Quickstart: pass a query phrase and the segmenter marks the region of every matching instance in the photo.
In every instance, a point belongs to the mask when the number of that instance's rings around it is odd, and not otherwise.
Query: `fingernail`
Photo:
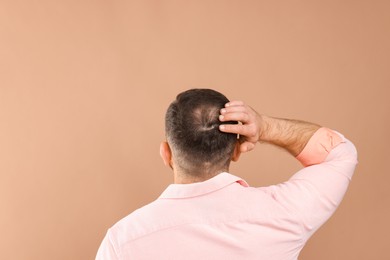
[[[225,113],[226,111],[226,109],[221,109],[221,113]]]
[[[225,128],[225,126],[223,125],[221,125],[219,126],[220,130],[224,130]]]
[[[221,114],[219,117],[219,121],[220,119],[222,121],[224,118],[223,114],[222,116]]]

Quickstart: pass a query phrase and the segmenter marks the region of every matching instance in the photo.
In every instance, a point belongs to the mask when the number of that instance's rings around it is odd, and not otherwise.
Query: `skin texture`
[[[247,152],[253,149],[258,142],[265,142],[273,144],[285,149],[294,156],[297,156],[303,149],[311,137],[321,126],[308,122],[297,120],[275,118],[264,115],[261,115],[241,101],[233,101],[226,104],[225,108],[221,109],[220,121],[222,122],[232,120],[241,122],[241,124],[235,125],[221,125],[220,130],[224,132],[240,134],[240,152]]]
[[[321,126],[307,122],[298,120],[284,119],[271,117],[257,113],[255,110],[241,101],[231,101],[225,105],[225,108],[221,109],[219,119],[221,122],[232,121],[240,121],[238,125],[224,124],[220,124],[220,131],[224,132],[237,134],[240,136],[231,159],[233,161],[237,161],[241,153],[253,150],[255,146],[258,142],[264,142],[279,146],[285,149],[294,156],[297,156],[303,149],[311,137]],[[172,153],[168,142],[161,142],[160,149],[160,153],[165,165],[171,168],[174,174],[174,183],[179,183],[184,184],[204,181],[224,171],[228,171],[228,169],[220,169],[213,173],[202,177],[190,176],[180,171],[179,167],[175,167],[175,159]]]

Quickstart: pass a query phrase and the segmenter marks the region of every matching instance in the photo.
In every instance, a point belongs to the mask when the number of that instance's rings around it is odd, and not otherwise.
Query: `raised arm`
[[[240,135],[241,146],[240,148],[242,152],[250,151],[254,148],[257,142],[266,142],[276,145],[285,149],[294,156],[296,156],[300,154],[312,136],[320,127],[319,125],[303,121],[297,120],[275,118],[259,114],[250,107],[246,105],[241,101],[233,101],[226,104],[225,108],[221,109],[220,121],[238,121],[242,124],[234,125],[228,124],[220,126],[220,130],[224,132],[235,133]]]
[[[220,131],[239,134],[241,144],[240,148],[242,152],[252,150],[257,142],[268,142],[284,148],[298,159],[306,167],[297,172],[287,181],[281,184],[259,188],[265,192],[272,195],[271,197],[285,208],[302,223],[304,232],[303,237],[305,241],[332,215],[340,203],[348,187],[357,163],[357,152],[354,145],[342,135],[334,131],[319,125],[297,120],[279,119],[257,114],[252,108],[239,101],[231,101],[221,111],[220,121],[238,121],[242,123],[235,125],[221,124]]]

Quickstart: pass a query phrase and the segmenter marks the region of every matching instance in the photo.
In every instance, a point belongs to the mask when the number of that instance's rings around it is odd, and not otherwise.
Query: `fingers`
[[[243,123],[250,123],[252,120],[254,115],[254,111],[249,107],[245,105],[242,101],[234,101],[227,103],[224,108],[221,109],[220,114],[221,112],[220,118],[219,116],[220,121],[239,121]]]
[[[242,101],[231,101],[227,103],[226,102],[225,107],[238,106],[243,106],[244,104],[244,102]]]
[[[241,106],[230,106],[223,108],[220,110],[221,114],[236,112],[245,112],[247,109],[247,107],[243,105]]]
[[[250,109],[241,101],[231,101],[224,106],[226,107],[221,109],[219,119],[221,122],[232,121],[237,121],[241,123],[234,125],[228,124],[224,125],[220,125],[220,130],[224,132],[239,134],[244,136],[250,134],[251,130],[247,125],[251,123],[250,113]]]
[[[224,132],[242,135],[245,136],[246,140],[251,142],[255,144],[258,140],[259,128],[260,130],[259,117],[257,112],[250,107],[246,105],[241,101],[233,101],[226,104],[225,108],[221,108],[219,119],[222,123],[229,121],[238,121],[240,124],[224,124],[220,125],[220,130]],[[246,145],[242,146],[246,148]]]
[[[232,125],[234,124],[224,124],[226,125],[221,125],[219,126],[220,130],[224,132],[229,133],[239,134],[245,136],[252,135],[253,130],[249,127],[241,124]]]
[[[238,124],[221,124],[219,127],[220,131],[228,133],[239,134],[241,143],[240,146],[240,152],[247,152],[253,150],[255,146],[259,139],[259,131],[260,127],[259,120],[257,112],[243,102],[241,101],[232,101],[224,105],[226,106],[221,109],[219,119],[221,122],[234,121],[238,121]]]
[[[232,121],[239,121],[243,123],[249,123],[250,119],[249,115],[247,113],[243,112],[233,112],[229,113],[220,114],[219,119],[221,122]]]

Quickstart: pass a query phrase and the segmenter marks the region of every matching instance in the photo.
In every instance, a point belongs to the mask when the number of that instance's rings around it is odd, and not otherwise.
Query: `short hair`
[[[166,136],[177,164],[184,173],[191,175],[210,174],[214,171],[228,169],[237,139],[237,135],[219,131],[219,126],[221,123],[219,119],[220,111],[229,100],[223,94],[211,89],[191,89],[177,95],[176,100],[171,103],[166,113],[165,124]],[[237,122],[231,121],[223,124],[237,124]]]

